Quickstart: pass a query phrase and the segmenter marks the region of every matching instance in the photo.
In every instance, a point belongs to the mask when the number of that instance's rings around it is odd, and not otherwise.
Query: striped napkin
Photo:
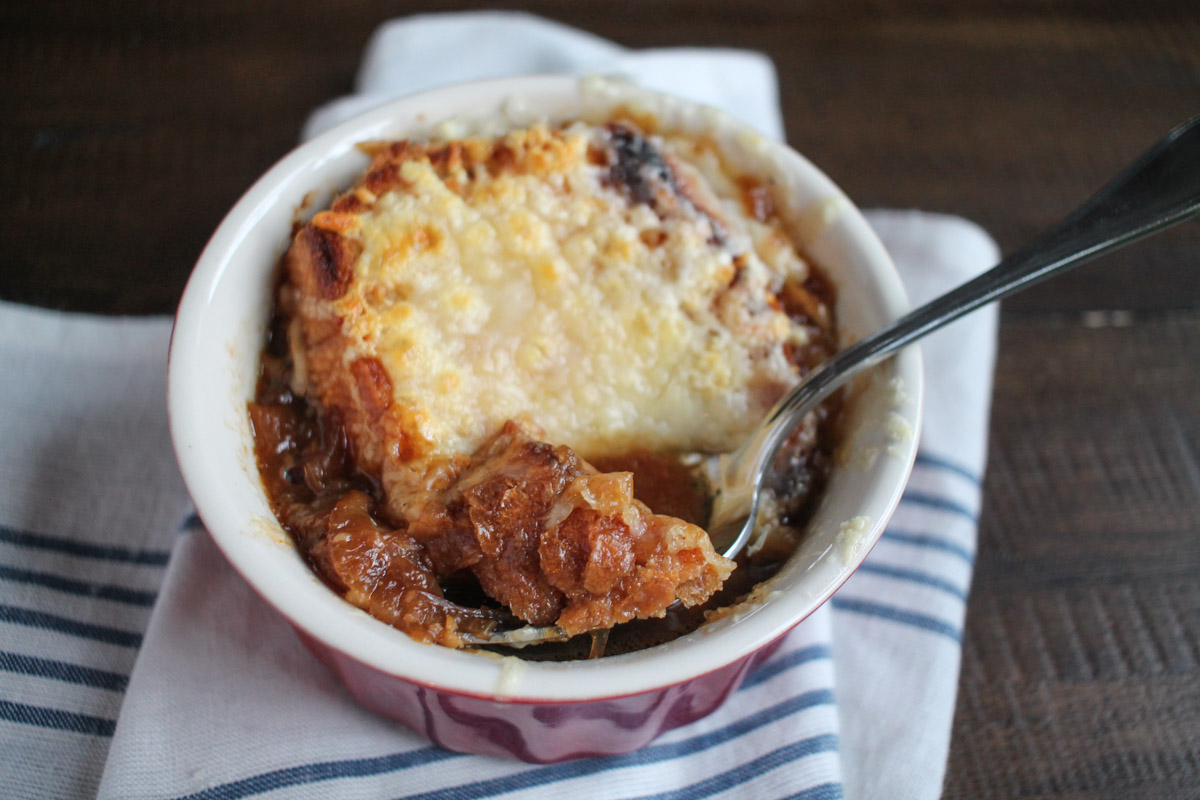
[[[481,798],[485,797],[672,798],[928,798],[940,795],[956,691],[965,600],[973,561],[995,336],[995,310],[985,310],[926,340],[927,406],[917,465],[898,513],[865,564],[830,602],[795,629],[722,709],[631,754],[540,766],[442,751],[401,726],[361,710],[276,615],[231,571],[193,515],[171,454],[163,403],[169,319],[105,319],[0,305],[0,552],[0,793],[13,797],[200,798]],[[650,86],[729,108],[768,134],[780,135],[773,69],[760,55],[733,51],[626,51],[594,37],[526,15],[474,13],[418,17],[387,24],[371,41],[360,77],[359,95],[317,111],[306,130],[311,135],[346,114],[427,85],[431,53],[437,53],[438,83],[522,72],[622,72]],[[929,298],[995,262],[996,247],[982,231],[959,218],[888,210],[867,215],[897,262],[914,303]]]

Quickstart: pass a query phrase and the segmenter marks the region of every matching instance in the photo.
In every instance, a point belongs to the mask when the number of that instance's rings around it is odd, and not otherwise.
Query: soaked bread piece
[[[443,495],[444,514],[429,515],[411,523],[407,534],[426,544],[436,569],[446,575],[465,568],[474,573],[484,591],[525,621],[539,625],[557,624],[571,634],[604,628],[636,618],[658,615],[677,598],[690,606],[704,601],[719,588],[733,567],[729,561],[714,553],[706,533],[694,524],[653,513],[633,496],[633,475],[628,472],[600,474],[566,446],[553,446],[511,421],[477,453],[459,481]]]

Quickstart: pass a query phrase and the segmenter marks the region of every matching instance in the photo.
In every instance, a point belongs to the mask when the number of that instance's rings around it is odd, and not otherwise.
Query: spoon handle
[[[792,426],[792,417],[800,408],[808,409],[862,370],[879,362],[910,343],[964,315],[1079,264],[1195,215],[1200,209],[1200,116],[1195,116],[1171,132],[1068,217],[988,271],[903,316],[890,325],[839,352],[780,400],[764,420],[763,436],[755,437],[767,464]]]

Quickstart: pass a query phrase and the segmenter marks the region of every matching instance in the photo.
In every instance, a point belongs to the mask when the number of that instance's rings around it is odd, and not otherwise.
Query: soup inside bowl
[[[300,215],[320,209],[354,182],[368,164],[363,142],[492,135],[535,122],[606,121],[618,113],[651,120],[656,130],[711,140],[734,170],[770,181],[773,201],[790,235],[836,286],[838,324],[843,343],[877,328],[904,312],[906,299],[889,258],[853,204],[817,169],[786,147],[762,137],[714,110],[609,80],[549,77],[500,80],[441,89],[385,105],[331,130],[289,154],[252,187],[223,221],[196,266],[178,311],[170,356],[169,399],[172,433],[183,475],[202,518],[222,552],[258,593],[291,622],[307,645],[342,678],[360,702],[406,723],[451,749],[510,755],[536,761],[634,749],[663,730],[710,712],[782,635],[824,602],[863,560],[897,503],[915,454],[921,387],[919,355],[913,349],[880,366],[848,391],[833,466],[819,502],[790,560],[745,601],[718,614],[692,632],[649,648],[598,659],[548,663],[422,644],[346,602],[315,574],[274,515],[260,478],[247,404],[253,399],[278,279],[277,268]],[[487,721],[503,720],[505,733]]]

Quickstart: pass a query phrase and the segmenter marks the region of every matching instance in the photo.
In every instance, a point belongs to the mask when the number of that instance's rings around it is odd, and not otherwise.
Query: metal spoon
[[[989,271],[914,310],[874,334],[838,352],[783,397],[738,450],[711,458],[706,468],[712,479],[713,506],[707,529],[715,549],[731,559],[743,550],[754,528],[764,479],[782,444],[800,421],[830,394],[854,376],[929,333],[985,305],[1001,299],[1095,257],[1180,222],[1200,212],[1200,119],[1198,115],[1176,128],[1063,221],[1005,259]],[[520,646],[568,638],[558,627],[530,627],[494,632],[470,643]]]

